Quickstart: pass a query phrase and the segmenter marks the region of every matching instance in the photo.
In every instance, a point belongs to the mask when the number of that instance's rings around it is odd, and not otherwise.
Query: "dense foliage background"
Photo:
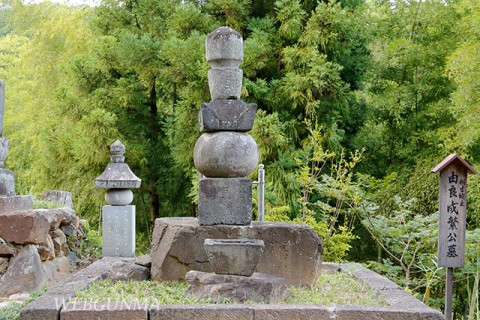
[[[393,279],[432,306],[442,308],[444,269],[436,267],[436,233],[438,178],[429,171],[450,153],[458,153],[474,166],[480,167],[480,3],[476,0],[304,0],[188,0],[105,0],[96,8],[49,3],[26,4],[17,0],[3,0],[0,9],[0,77],[8,84],[4,136],[12,140],[6,167],[16,172],[18,194],[37,194],[48,188],[72,191],[77,212],[95,227],[100,226],[100,207],[104,204],[103,191],[95,188],[93,182],[109,161],[108,146],[118,138],[126,145],[128,165],[144,181],[135,196],[139,236],[148,245],[154,219],[161,216],[195,216],[197,175],[192,160],[193,146],[198,136],[197,113],[202,102],[209,101],[204,43],[207,34],[223,24],[242,32],[245,42],[243,99],[260,106],[253,131],[267,173],[266,214],[269,220],[305,223],[313,227],[324,240],[326,260],[351,260],[364,262]],[[477,176],[470,176],[467,247],[467,265],[457,271],[455,288],[456,318],[479,319],[478,287],[480,279],[480,184]]]

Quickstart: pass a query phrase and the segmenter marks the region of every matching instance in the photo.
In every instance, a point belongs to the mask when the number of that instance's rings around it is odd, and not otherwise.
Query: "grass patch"
[[[142,281],[114,282],[110,280],[103,280],[94,283],[86,290],[78,292],[76,296],[71,302],[137,302],[146,303],[150,306],[155,305],[180,304],[208,304],[212,301],[204,300],[198,300],[190,296],[185,296],[185,292],[188,286],[187,282],[171,281],[156,282],[154,281]],[[380,298],[366,285],[354,279],[351,275],[342,272],[326,273],[321,274],[315,286],[311,288],[301,288],[289,287],[289,297],[280,303],[285,304],[319,304],[325,306],[330,306],[336,304],[352,304],[370,306],[386,306],[388,304]],[[233,304],[233,301],[226,300],[222,302],[228,304]]]
[[[20,312],[22,308],[46,292],[46,290],[42,290],[40,291],[36,291],[30,294],[30,296],[24,303],[20,303],[14,302],[3,308],[0,308],[0,320],[20,320]]]

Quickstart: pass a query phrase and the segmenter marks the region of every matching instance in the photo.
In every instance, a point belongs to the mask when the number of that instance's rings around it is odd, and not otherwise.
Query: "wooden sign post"
[[[466,216],[467,194],[467,174],[477,174],[476,170],[462,158],[456,154],[451,154],[433,169],[432,173],[440,172],[439,205],[438,252],[438,266],[447,268],[446,281],[445,320],[452,320],[453,271],[453,267],[464,267],[465,253]]]

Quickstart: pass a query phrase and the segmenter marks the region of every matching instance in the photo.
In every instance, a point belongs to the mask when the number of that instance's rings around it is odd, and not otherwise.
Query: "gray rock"
[[[66,214],[63,209],[34,209],[35,212],[39,213],[45,217],[48,221],[50,225],[50,230],[55,230],[59,228],[62,222],[65,218]]]
[[[37,246],[37,250],[42,261],[52,260],[56,257],[55,246],[50,235],[47,235],[47,240],[45,244],[39,245]]]
[[[233,275],[219,275],[212,273],[208,273],[196,271],[189,271],[185,277],[190,285],[186,292],[186,295],[192,295],[199,299],[208,299],[214,302],[220,302],[226,299],[230,299],[238,303],[242,303],[249,301],[268,303],[277,303],[282,299],[287,296],[288,292],[285,283],[285,279],[265,274],[255,273],[250,277],[246,277]]]
[[[206,133],[202,134],[197,141],[194,148],[194,163],[199,172],[208,177],[213,178],[218,177],[223,178],[244,177],[251,173],[255,168],[258,162],[258,147],[254,139],[246,133],[223,131],[224,132]]]
[[[71,269],[72,266],[71,266],[70,262],[67,257],[63,256],[62,256],[54,259],[53,262],[55,264],[56,268],[59,273],[67,274],[70,273]]]
[[[0,276],[7,270],[9,263],[9,258],[1,257],[0,258]]]
[[[127,280],[136,281],[142,281],[146,280],[150,278],[150,272],[148,268],[139,265],[135,263],[134,259],[130,259],[126,260],[118,260],[113,263],[110,271],[108,275],[109,279],[121,281],[129,281]]]
[[[50,201],[56,203],[57,203],[62,207],[73,208],[72,193],[64,191],[58,190],[46,190],[39,199],[45,201]]]
[[[125,206],[104,206],[102,209],[102,234],[103,238],[102,243],[102,255],[105,257],[135,257],[135,206],[131,205]]]
[[[33,196],[27,195],[26,196],[22,195],[23,196],[0,196],[0,215],[6,215],[20,211],[31,210],[33,209]]]
[[[42,215],[35,211],[25,211],[21,212],[10,213],[9,215],[0,215],[0,237],[4,239],[7,242],[12,242],[18,244],[43,244],[47,242],[47,237],[50,225],[47,219]]]
[[[152,262],[152,279],[157,281],[166,280],[179,280],[184,279],[185,273],[191,270],[213,272],[203,247],[204,239],[262,239],[265,244],[264,254],[257,267],[257,272],[269,274],[284,278],[287,285],[304,286],[312,286],[318,278],[321,262],[322,247],[320,238],[309,226],[285,223],[254,222],[250,225],[244,226],[227,225],[207,226],[201,226],[196,218],[156,218],[153,236],[151,256]]]
[[[263,240],[231,239],[206,239],[204,243],[204,247],[211,266],[216,274],[247,276],[251,276],[254,272],[264,249],[264,244]]]
[[[251,179],[243,178],[204,178],[199,180],[198,215],[200,225],[216,225],[220,224],[231,225],[248,225],[251,223],[252,211],[252,183]]]
[[[1,134],[0,137],[0,168],[3,168],[4,166],[5,161],[8,154],[9,144],[9,140],[6,138],[1,137]],[[1,109],[2,111],[2,115],[1,113],[2,118],[1,121],[2,119],[0,126],[1,125],[3,129],[3,106]],[[0,86],[1,88],[1,84]]]
[[[73,235],[75,231],[74,227],[70,224],[65,224],[60,226],[60,230],[67,236],[69,236]]]
[[[47,277],[41,264],[41,261],[36,248],[32,245],[25,245],[18,255],[11,259],[9,266],[5,274],[1,277],[0,284],[0,297],[3,297],[22,292],[29,292],[44,289],[47,285]]]
[[[49,282],[55,281],[57,277],[57,267],[54,262],[50,261],[44,261],[43,263],[42,261],[42,266],[45,273]]]
[[[16,254],[17,250],[14,246],[5,242],[4,240],[0,238],[0,257],[3,256],[11,256]]]
[[[12,171],[4,169],[0,169],[0,195],[5,196],[12,196],[16,195],[15,190],[15,181],[14,174]]]
[[[137,264],[141,266],[145,267],[149,269],[151,268],[152,261],[150,255],[144,255],[136,257],[135,262]]]
[[[255,115],[257,108],[257,104],[247,104],[241,100],[220,100],[216,99],[209,103],[203,103],[199,112],[199,123],[201,132],[228,131],[248,131],[252,129],[254,123]]]
[[[66,235],[59,229],[51,231],[49,233],[50,237],[51,236],[53,243],[55,255],[58,256],[64,255],[68,255],[69,254],[69,250],[67,244]]]

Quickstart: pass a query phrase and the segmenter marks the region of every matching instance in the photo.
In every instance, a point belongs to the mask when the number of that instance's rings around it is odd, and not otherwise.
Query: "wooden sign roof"
[[[431,171],[432,173],[436,173],[441,171],[445,168],[450,164],[455,163],[462,166],[466,169],[468,173],[473,174],[477,174],[477,172],[467,161],[462,158],[457,154],[451,154],[448,156],[434,168]]]

